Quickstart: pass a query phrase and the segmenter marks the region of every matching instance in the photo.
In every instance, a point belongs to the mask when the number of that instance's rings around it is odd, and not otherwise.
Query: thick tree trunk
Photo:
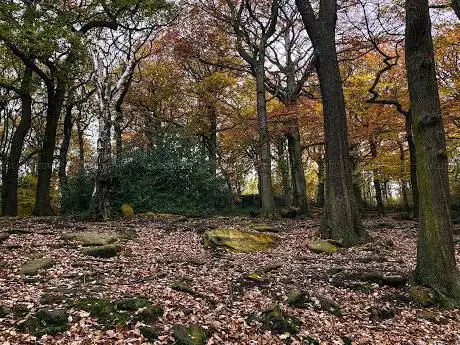
[[[414,218],[418,218],[419,214],[419,191],[417,177],[417,167],[416,150],[412,130],[412,116],[410,111],[405,119],[406,139],[408,143],[410,158],[410,177],[412,194],[413,202],[413,212]]]
[[[283,192],[284,206],[288,207],[292,205],[292,195],[291,182],[289,176],[289,164],[288,160],[286,156],[286,141],[284,137],[277,144],[277,170],[280,175],[283,188]]]
[[[404,176],[406,172],[406,163],[405,152],[403,142],[398,140],[398,146],[400,153],[400,172],[402,177],[400,181],[401,188],[402,202],[402,206],[405,211],[409,211],[410,209],[408,200],[407,185],[406,181],[404,180]]]
[[[317,202],[317,206],[322,208],[323,206],[324,208],[325,200],[325,163],[323,158],[322,157],[317,160],[318,168],[318,181]]]
[[[323,36],[319,50],[319,64],[317,68],[321,90],[325,121],[325,142],[326,180],[326,196],[324,213],[321,225],[321,234],[323,238],[329,238],[342,241],[346,245],[354,245],[364,240],[365,232],[360,221],[358,206],[353,192],[351,164],[350,162],[345,104],[340,73],[335,46],[335,37],[333,32]]]
[[[64,186],[67,182],[67,161],[71,138],[73,125],[72,114],[73,105],[70,103],[66,105],[65,112],[64,123],[62,144],[61,145],[59,155],[59,164],[58,175],[59,179],[60,187]]]
[[[84,131],[81,127],[80,121],[76,121],[77,129],[78,142],[79,152],[79,167],[80,169],[84,169],[85,167],[85,156],[84,137]]]
[[[287,136],[288,140],[288,147],[291,169],[293,196],[293,205],[299,208],[302,215],[308,215],[309,211],[308,198],[307,198],[305,174],[302,156],[301,139],[297,121]]]
[[[38,179],[37,184],[36,201],[33,212],[33,215],[38,216],[48,216],[55,215],[55,211],[51,208],[51,198],[50,194],[52,173],[54,158],[54,153],[56,142],[56,135],[58,123],[65,96],[65,89],[64,85],[58,81],[56,88],[48,87],[48,99],[45,132],[41,151],[39,155],[38,170]]]
[[[32,122],[32,98],[30,94],[30,89],[33,75],[32,70],[27,68],[24,74],[21,86],[21,93],[20,97],[21,101],[21,120],[14,134],[11,142],[10,153],[6,161],[6,165],[2,163],[2,168],[5,168],[2,180],[2,216],[17,216],[17,199],[18,181],[20,160],[23,149],[25,139],[30,129]]]
[[[207,132],[204,137],[207,151],[207,154],[209,162],[210,172],[213,176],[217,176],[217,152],[218,148],[217,135],[217,113],[215,107],[212,105],[206,105],[207,118],[209,122],[209,127]]]
[[[406,0],[406,62],[417,162],[417,175],[420,192],[420,216],[416,274],[416,279],[421,283],[432,287],[439,295],[443,296],[445,303],[454,306],[460,306],[460,276],[456,266],[449,198],[448,165],[446,146],[436,75],[433,44],[431,33],[431,23],[428,0]]]
[[[256,72],[257,111],[258,117],[259,140],[260,150],[260,167],[261,213],[262,217],[274,217],[274,202],[272,190],[271,158],[270,151],[270,141],[268,127],[268,120],[266,104],[265,73],[264,65],[263,63],[264,59],[261,59],[262,63],[259,63]]]
[[[379,170],[377,169],[373,169],[373,180],[375,192],[375,196],[377,207],[377,213],[379,216],[384,215],[385,211],[384,209],[384,205],[382,195],[381,182],[379,178]],[[369,139],[371,155],[373,159],[376,159],[378,155],[377,148],[377,144],[374,139],[375,138],[371,138]]]
[[[112,163],[111,142],[111,115],[108,103],[104,100],[98,117],[99,125],[99,132],[97,144],[97,169],[95,181],[95,186],[92,198],[90,210],[92,218],[96,220],[107,220],[110,216],[110,206],[109,197],[111,181],[111,167]]]
[[[113,123],[115,140],[115,149],[116,159],[117,163],[120,163],[123,152],[123,145],[122,134],[123,114],[121,108],[122,107],[117,107],[115,113],[116,113],[115,118]]]
[[[452,0],[452,5],[451,5],[453,9],[455,12],[455,13],[460,20],[460,0]]]

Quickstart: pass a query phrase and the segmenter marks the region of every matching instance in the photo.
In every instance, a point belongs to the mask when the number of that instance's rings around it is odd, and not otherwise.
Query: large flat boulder
[[[103,246],[114,243],[114,242],[118,241],[118,237],[116,234],[110,233],[85,232],[77,232],[75,233],[66,233],[61,237],[65,240],[74,240],[82,243],[83,246]]]
[[[275,238],[267,234],[258,233],[233,229],[222,229],[217,229],[209,231],[204,234],[204,243],[206,247],[217,248],[223,248],[233,252],[245,253],[261,251],[265,251],[275,246]]]

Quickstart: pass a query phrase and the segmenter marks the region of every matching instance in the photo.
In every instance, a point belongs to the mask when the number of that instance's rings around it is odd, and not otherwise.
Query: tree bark
[[[50,194],[52,173],[54,158],[54,153],[56,142],[56,135],[58,123],[65,96],[65,84],[60,80],[58,79],[56,87],[48,86],[47,91],[48,100],[47,101],[47,110],[45,132],[41,151],[39,155],[38,168],[38,176],[36,197],[36,201],[33,212],[33,215],[38,216],[51,216],[56,214],[51,205],[51,198]]]
[[[287,136],[288,140],[288,148],[290,161],[292,181],[293,199],[293,205],[299,208],[302,215],[309,215],[309,209],[308,200],[306,192],[306,183],[302,157],[302,152],[299,128],[296,120],[295,126],[293,126]]]
[[[412,194],[413,204],[413,212],[414,218],[418,218],[419,214],[419,191],[417,177],[417,167],[416,150],[412,130],[412,116],[410,110],[409,113],[405,118],[406,139],[408,143],[410,158],[410,178]]]
[[[315,66],[318,74],[323,104],[325,136],[326,190],[325,206],[321,226],[321,237],[342,241],[344,245],[350,246],[365,240],[366,234],[360,220],[357,203],[353,192],[352,179],[352,172],[349,152],[346,113],[344,96],[335,42],[335,31],[337,19],[337,2],[333,0],[321,0],[319,18],[315,16],[312,5],[309,0],[296,0],[302,19],[313,45],[317,59]]]
[[[26,68],[22,81],[20,90],[21,108],[21,120],[14,134],[11,142],[10,153],[6,161],[6,166],[3,163],[1,168],[6,167],[5,172],[2,179],[2,216],[17,216],[18,206],[17,201],[18,181],[20,160],[24,145],[25,138],[30,129],[32,122],[32,98],[30,92],[32,81],[33,72],[30,68]]]
[[[109,197],[111,182],[112,149],[111,144],[111,115],[108,102],[104,101],[98,117],[99,127],[99,132],[97,144],[97,168],[95,180],[95,188],[92,197],[90,212],[92,218],[96,220],[106,220],[110,218],[110,206]]]
[[[318,207],[324,207],[325,201],[325,163],[323,158],[322,157],[317,160],[318,168],[318,182],[317,203]]]
[[[404,176],[406,172],[406,162],[404,146],[402,141],[399,140],[397,141],[400,153],[400,170],[401,176],[402,176],[400,180],[402,199],[402,205],[404,210],[408,212],[410,211],[409,203],[408,201],[407,184],[404,178]]]
[[[78,140],[79,154],[79,168],[84,170],[85,166],[85,156],[84,137],[84,129],[81,128],[81,125],[79,120],[76,121],[77,131]]]
[[[420,190],[420,215],[416,275],[417,281],[434,289],[443,299],[444,304],[450,306],[460,306],[460,275],[456,267],[456,263],[453,238],[453,227],[451,217],[449,198],[448,167],[447,151],[436,75],[433,44],[431,32],[431,23],[428,0],[406,0],[406,63],[413,124],[413,131],[416,148],[418,185]]]
[[[289,164],[288,160],[286,156],[286,138],[282,137],[277,143],[276,147],[277,155],[277,170],[280,175],[283,188],[283,192],[284,206],[288,207],[292,205],[292,195],[291,182],[289,176]]]
[[[377,212],[378,216],[382,216],[385,213],[383,200],[382,195],[381,180],[380,182],[379,175],[380,173],[378,169],[373,169],[373,180],[375,192],[375,196],[377,207]],[[377,148],[377,144],[374,138],[371,137],[369,140],[370,146],[371,155],[373,159],[376,159],[378,155]]]
[[[256,71],[257,112],[258,116],[259,132],[260,158],[260,171],[261,211],[261,216],[269,218],[274,216],[274,201],[272,189],[271,163],[270,146],[270,141],[268,127],[268,121],[266,103],[265,74],[265,68],[263,63],[265,59],[261,58]]]
[[[65,108],[65,112],[63,133],[63,137],[62,142],[59,153],[59,164],[58,175],[59,179],[60,187],[64,186],[67,182],[67,161],[71,138],[72,132],[73,123],[72,114],[73,106],[71,103],[71,97],[69,97],[68,103]]]

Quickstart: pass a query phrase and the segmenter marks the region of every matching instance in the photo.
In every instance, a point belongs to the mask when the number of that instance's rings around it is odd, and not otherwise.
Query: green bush
[[[191,216],[214,214],[231,206],[231,195],[224,180],[211,174],[206,158],[201,151],[197,143],[192,140],[170,138],[165,145],[156,147],[149,150],[134,150],[126,152],[118,164],[112,167],[113,176],[111,189],[110,202],[113,215],[120,214],[121,207],[124,203],[131,205],[136,213],[152,212],[165,213],[177,213]],[[61,187],[61,214],[84,215],[88,213],[92,193],[94,186],[94,171],[80,171],[73,176],[69,176],[67,185]]]
[[[185,141],[158,148],[148,151],[136,151],[126,154],[122,161],[114,170],[114,185],[112,191],[112,204],[114,211],[119,212],[121,205],[125,203],[132,205],[136,213],[148,212],[175,213],[190,215],[202,215],[211,214],[228,207],[231,203],[230,193],[224,180],[211,174],[206,159],[193,143]]]
[[[61,206],[60,210],[62,215],[71,215],[84,216],[88,214],[92,194],[94,187],[94,171],[81,169],[73,175],[69,176],[66,184],[61,186]]]

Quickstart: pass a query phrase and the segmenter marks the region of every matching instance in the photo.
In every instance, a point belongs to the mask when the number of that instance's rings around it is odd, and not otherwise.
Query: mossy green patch
[[[38,259],[32,260],[24,264],[21,268],[21,272],[25,275],[36,275],[41,270],[49,268],[55,265],[55,261],[49,258],[40,258],[42,259]]]
[[[253,224],[249,227],[253,230],[261,232],[269,232],[278,233],[280,232],[280,228],[271,225],[265,224]]]
[[[24,323],[19,326],[21,330],[36,336],[39,337],[46,334],[51,335],[62,333],[68,330],[69,326],[68,321],[68,313],[64,310],[54,310],[40,309],[33,315],[26,319]]]
[[[435,293],[431,289],[421,286],[414,286],[409,289],[409,294],[413,300],[415,302],[419,305],[423,307],[429,307],[434,306],[437,302]]]
[[[307,245],[310,250],[315,253],[333,254],[337,251],[337,247],[327,241],[321,240],[318,240],[310,242]]]
[[[139,329],[142,336],[147,340],[151,342],[152,342],[158,339],[160,333],[158,329],[156,327],[150,326],[141,326]]]
[[[10,308],[9,308],[5,306],[0,306],[0,318],[4,318],[6,316],[11,312]]]
[[[201,327],[197,325],[192,325],[188,327],[181,325],[173,325],[173,331],[175,340],[175,345],[206,345],[209,338],[208,331]]]
[[[276,305],[263,313],[262,320],[262,328],[271,331],[276,334],[283,334],[288,333],[292,335],[297,334],[300,330],[300,320],[297,318],[289,315],[282,310],[280,306]]]
[[[117,245],[103,245],[105,246],[90,247],[84,248],[83,253],[89,256],[95,257],[98,258],[110,258],[116,256],[121,249],[121,247]]]
[[[152,305],[152,304],[153,303],[148,300],[140,298],[136,298],[135,297],[131,298],[127,298],[116,301],[116,307],[118,310],[129,311],[137,311],[138,309],[146,307]]]
[[[206,247],[214,248],[218,247],[225,248],[233,252],[245,253],[261,251],[265,251],[275,246],[275,241],[273,237],[269,235],[246,231],[231,229],[217,229],[209,231],[204,234],[204,243]]]
[[[287,298],[287,304],[292,307],[297,308],[306,308],[311,301],[311,300],[307,293],[304,292],[299,290],[293,290],[288,293]]]

